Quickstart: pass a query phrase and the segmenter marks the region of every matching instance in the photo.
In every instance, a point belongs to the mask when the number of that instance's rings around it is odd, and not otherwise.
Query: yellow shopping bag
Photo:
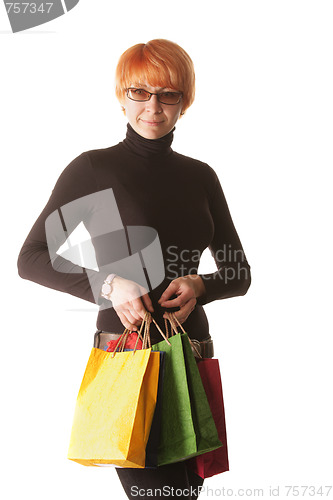
[[[115,353],[107,352],[96,348],[92,348],[77,399],[68,454],[69,459],[88,466],[109,465],[114,465],[122,467],[141,468],[145,467],[145,451],[156,403],[160,362],[159,353],[152,352],[150,348],[141,350]]]

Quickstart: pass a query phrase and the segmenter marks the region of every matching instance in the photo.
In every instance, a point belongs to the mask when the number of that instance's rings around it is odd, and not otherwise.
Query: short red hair
[[[122,103],[125,97],[125,90],[133,83],[140,82],[144,80],[150,85],[154,87],[166,87],[183,92],[183,101],[182,114],[193,103],[195,94],[195,75],[193,63],[191,59],[185,50],[177,44],[165,39],[155,39],[143,44],[136,44],[125,51],[121,56],[117,65],[115,81],[116,85],[115,90],[118,100]]]

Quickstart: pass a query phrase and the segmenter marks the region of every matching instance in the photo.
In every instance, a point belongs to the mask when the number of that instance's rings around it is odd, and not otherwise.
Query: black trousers
[[[203,484],[204,480],[188,468],[185,461],[167,465],[161,466],[156,469],[122,468],[116,468],[117,473],[123,487],[129,499],[150,500],[153,498],[175,498],[181,500],[196,500],[200,492],[200,487]]]

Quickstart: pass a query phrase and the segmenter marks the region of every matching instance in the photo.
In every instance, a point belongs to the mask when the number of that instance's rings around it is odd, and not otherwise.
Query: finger
[[[116,312],[121,320],[124,326],[130,330],[135,330],[136,332],[142,322],[141,318],[140,320],[135,319],[128,310],[123,310],[125,309],[119,310],[119,308]]]
[[[139,322],[143,321],[142,320],[141,316],[137,313],[137,312],[132,306],[131,304],[129,307],[128,305],[128,310],[132,316],[136,321],[136,323]]]
[[[129,321],[124,313],[120,311],[115,309],[117,314],[120,319],[122,323],[125,328],[131,331],[138,331],[138,327],[134,324]]]
[[[128,301],[126,302],[116,306],[115,309],[117,312],[119,311],[127,317],[130,322],[136,325],[140,324],[141,320],[142,322],[140,315],[138,315],[134,308],[132,304],[132,301]]]
[[[174,307],[180,307],[182,306],[182,302],[185,300],[180,297],[176,297],[178,298],[174,299],[160,303],[161,307],[171,308]]]
[[[131,301],[131,303],[132,308],[133,308],[139,316],[141,320],[144,319],[147,312],[141,299],[142,298],[138,298]]]
[[[184,315],[186,314],[179,312],[181,311],[176,311],[178,312],[173,313],[173,315],[181,324],[187,319],[188,315]],[[168,317],[166,313],[162,317],[168,319]],[[177,327],[177,321],[176,323],[176,329]]]
[[[190,290],[183,290],[175,299],[171,299],[167,301],[162,302],[161,305],[163,307],[181,307],[194,297]]]
[[[178,288],[178,295],[175,299],[171,299],[167,301],[163,301],[161,304],[162,307],[181,307],[191,299],[194,298],[193,295],[193,291],[191,288],[185,287],[181,289]]]
[[[169,298],[175,294],[179,287],[177,283],[174,281],[172,281],[162,294],[159,300],[158,299],[158,303],[162,305],[162,303],[169,299]]]
[[[154,312],[154,308],[153,307],[152,302],[148,294],[149,293],[143,293],[142,297],[141,298],[143,302],[146,309],[153,313]],[[144,291],[144,289],[140,289],[143,291]]]
[[[197,300],[194,298],[190,298],[186,303],[181,306],[180,310],[173,313],[180,323],[181,323],[185,322],[190,313],[194,310]],[[167,318],[167,314],[169,313],[165,313],[162,317]]]
[[[142,320],[141,318],[137,319],[132,315],[130,309],[127,309],[122,311],[125,316],[127,317],[128,321],[136,326],[139,326],[141,324]]]

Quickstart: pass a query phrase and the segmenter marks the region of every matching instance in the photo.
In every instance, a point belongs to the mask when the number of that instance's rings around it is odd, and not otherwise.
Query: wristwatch
[[[109,300],[110,300],[110,295],[112,291],[112,282],[113,280],[116,276],[116,274],[110,274],[104,281],[104,282],[101,289],[101,296]]]

